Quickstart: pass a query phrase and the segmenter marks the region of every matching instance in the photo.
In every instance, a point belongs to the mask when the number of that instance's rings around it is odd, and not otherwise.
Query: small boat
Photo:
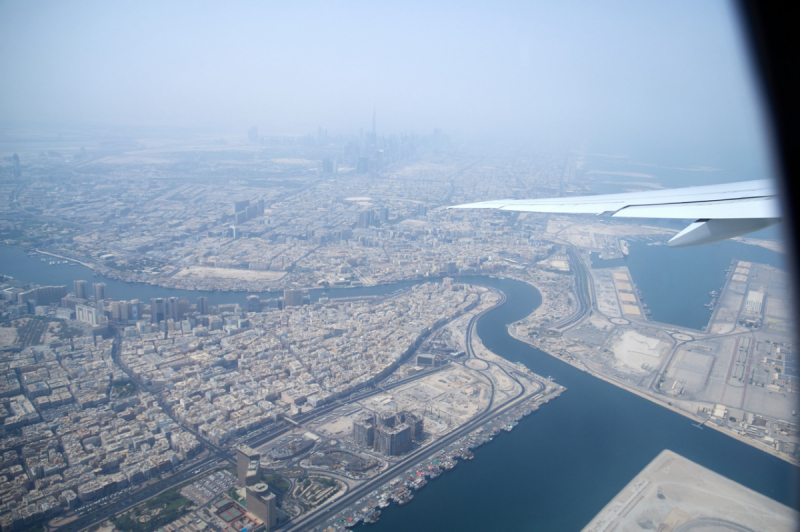
[[[344,527],[347,528],[353,528],[357,526],[362,522],[363,518],[362,516],[355,516],[357,517],[348,518],[345,520]]]

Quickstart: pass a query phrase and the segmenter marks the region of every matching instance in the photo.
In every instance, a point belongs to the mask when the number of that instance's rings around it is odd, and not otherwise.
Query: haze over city
[[[378,107],[382,134],[425,133],[439,127],[459,139],[554,140],[619,145],[619,151],[637,143],[684,149],[693,145],[712,154],[764,148],[758,99],[733,6],[726,2],[680,2],[667,5],[633,2],[502,3],[498,5],[405,3],[385,6],[363,3],[285,5],[237,2],[229,4],[145,3],[123,5],[100,2],[62,3],[46,6],[17,3],[3,6],[0,69],[9,74],[0,92],[2,121],[21,124],[207,127],[231,131],[257,125],[267,134],[304,134],[322,127],[330,132],[352,133],[369,123],[372,106]]]
[[[0,424],[0,530],[190,532],[340,531],[371,523],[375,530],[557,530],[664,529],[793,530],[800,521],[798,373],[793,306],[780,211],[749,216],[757,200],[774,208],[772,143],[737,6],[729,2],[397,3],[113,3],[106,2],[0,3]],[[715,184],[727,195],[695,199],[685,190],[679,208],[727,207],[734,215],[666,219],[648,208],[673,207],[669,189]],[[625,205],[580,210],[575,205],[616,193],[639,193]],[[671,248],[692,227],[703,246]],[[501,199],[515,211],[471,204]],[[632,205],[637,217],[611,217]]]

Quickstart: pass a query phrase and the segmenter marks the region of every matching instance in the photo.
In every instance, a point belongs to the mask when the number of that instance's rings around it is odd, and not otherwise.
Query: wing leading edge
[[[613,217],[645,218],[695,219],[695,221],[669,241],[670,247],[684,247],[714,242],[759,230],[779,222],[782,216],[774,184],[769,179],[746,182],[630,193],[562,198],[519,200],[497,200],[453,206],[448,209],[490,209],[523,212],[609,215]]]

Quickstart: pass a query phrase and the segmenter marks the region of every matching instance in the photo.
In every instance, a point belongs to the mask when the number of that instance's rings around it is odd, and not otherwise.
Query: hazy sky
[[[502,136],[632,139],[653,143],[713,144],[734,150],[758,144],[761,135],[757,99],[731,3],[705,0],[636,2],[331,2],[5,2],[0,3],[0,122],[79,122],[111,124],[206,126],[237,130],[256,124],[262,133],[308,133],[320,126],[332,132],[351,132],[370,127],[373,104],[377,106],[380,133],[429,132],[436,126],[455,136]]]

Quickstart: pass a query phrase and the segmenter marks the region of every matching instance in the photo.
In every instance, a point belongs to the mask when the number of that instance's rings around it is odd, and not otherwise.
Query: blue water
[[[417,492],[412,502],[404,507],[392,506],[384,510],[375,531],[497,530],[563,531],[580,530],[620,490],[663,449],[670,449],[737,482],[795,508],[799,508],[798,468],[716,431],[696,429],[689,419],[578,370],[508,335],[504,326],[525,316],[542,301],[536,290],[522,282],[481,278],[475,281],[502,289],[509,298],[505,305],[487,314],[478,322],[477,331],[487,348],[512,361],[520,361],[538,374],[552,377],[568,389],[562,395],[519,423],[511,434],[502,434],[492,442],[476,450],[474,461],[464,462]]]
[[[642,292],[643,300],[651,311],[654,321],[700,330],[708,324],[712,312],[703,305],[710,302],[709,292],[721,290],[725,283],[726,270],[731,264],[732,259],[762,263],[786,270],[786,256],[761,247],[726,241],[715,244],[685,248],[671,248],[667,246],[648,246],[644,241],[630,242],[630,253],[627,259],[600,260],[593,255],[592,268],[627,266],[638,289]]]
[[[185,290],[168,288],[140,283],[131,283],[95,275],[92,269],[79,265],[57,264],[49,265],[50,260],[59,260],[48,256],[37,254],[29,255],[19,248],[0,245],[0,275],[10,276],[17,280],[42,285],[66,285],[69,293],[74,291],[73,280],[84,280],[90,283],[106,283],[109,299],[125,300],[138,299],[148,303],[150,298],[174,296],[187,299],[192,303],[200,296],[207,297],[211,305],[238,303],[244,305],[248,295],[255,294],[264,299],[283,297],[283,291],[252,292]],[[381,295],[419,283],[409,281],[385,285],[356,288],[315,289],[308,291],[312,301],[316,301],[321,297],[344,297],[370,295]],[[42,263],[41,258],[47,259]]]
[[[586,156],[582,171],[589,172],[593,170],[600,171],[633,173],[653,176],[649,177],[616,176],[612,174],[589,174],[585,176],[598,181],[613,182],[623,180],[631,182],[653,182],[667,188],[672,188],[705,185],[762,179],[774,177],[774,170],[771,165],[768,150],[752,146],[748,149],[724,149],[720,151],[706,149],[705,147],[684,145],[667,150],[662,144],[655,148],[651,145],[630,145],[620,151],[619,146],[605,148],[598,145],[591,149],[592,154]]]
[[[468,275],[458,280],[496,287],[509,296],[506,304],[484,315],[476,328],[486,347],[512,361],[520,361],[540,375],[550,376],[568,388],[561,396],[522,421],[511,434],[504,433],[489,444],[477,449],[475,460],[463,463],[417,492],[410,505],[387,507],[375,529],[380,531],[497,530],[565,531],[580,530],[602,507],[663,449],[670,449],[748,487],[794,508],[799,508],[798,468],[711,429],[697,430],[688,419],[576,369],[508,335],[505,325],[523,318],[542,302],[539,292],[523,282]],[[51,266],[14,249],[0,247],[0,273],[40,284],[70,284],[73,278],[107,282],[110,297],[125,299],[175,295],[192,299],[197,292],[164,289],[147,285],[135,285],[93,277],[90,270],[81,267]],[[332,297],[390,292],[418,281],[377,287],[331,290],[325,292]],[[209,293],[210,303],[243,302],[247,293]],[[709,247],[721,255],[725,266],[731,259],[726,248]],[[658,252],[666,248],[651,247],[641,253]],[[634,280],[642,287],[633,268]],[[323,292],[314,290],[314,299]],[[631,258],[638,252],[634,245]]]

